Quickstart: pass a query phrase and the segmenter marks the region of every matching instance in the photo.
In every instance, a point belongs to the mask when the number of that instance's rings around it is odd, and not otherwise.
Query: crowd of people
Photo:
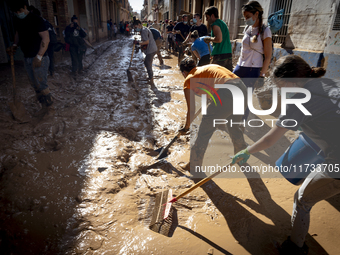
[[[228,28],[224,21],[219,18],[217,7],[208,7],[204,14],[211,31],[209,36],[207,27],[202,23],[200,14],[195,14],[188,24],[188,15],[184,14],[179,22],[167,20],[159,27],[165,42],[165,49],[169,51],[178,52],[178,66],[185,80],[183,87],[188,110],[185,123],[180,131],[183,135],[188,132],[191,123],[190,116],[194,116],[195,108],[191,103],[194,99],[195,94],[200,96],[203,92],[195,87],[207,82],[207,87],[212,87],[216,84],[226,83],[232,84],[246,94],[249,87],[262,86],[272,58],[272,34],[270,28],[263,23],[263,7],[256,1],[251,1],[242,6],[242,12],[246,25],[244,29],[240,56],[234,69],[232,62],[232,50]],[[340,128],[340,121],[338,115],[338,108],[329,95],[333,90],[340,91],[340,84],[333,80],[321,78],[327,71],[323,68],[310,67],[301,57],[294,55],[289,55],[279,59],[274,65],[272,76],[277,87],[293,87],[304,88],[310,91],[312,95],[311,100],[305,105],[306,109],[312,113],[311,117],[307,117],[294,105],[288,105],[286,115],[281,115],[275,126],[264,136],[249,147],[244,140],[244,127],[235,125],[226,127],[230,136],[234,147],[233,163],[245,164],[252,154],[270,148],[289,130],[295,131],[300,128],[322,149],[326,156],[326,165],[334,166],[339,165],[340,153],[339,145],[340,141],[337,133]],[[340,175],[320,169],[309,174],[295,195],[292,217],[292,233],[282,244],[279,249],[280,254],[308,254],[308,247],[305,242],[309,227],[310,211],[316,203],[340,193]],[[191,149],[190,161],[185,168],[193,173],[196,166],[201,166],[203,158],[211,137],[216,129],[210,121],[214,119],[224,119],[238,124],[247,119],[249,112],[246,102],[244,106],[246,110],[243,116],[233,114],[233,96],[229,90],[218,90],[219,96],[223,103],[220,108],[216,108],[214,104],[210,104],[207,109],[207,114],[203,116],[196,140]],[[290,121],[297,120],[297,125],[293,127],[282,126],[282,121]],[[188,56],[184,57],[184,50],[186,45],[190,45],[192,57]],[[148,45],[152,37],[146,38],[142,35],[142,41],[135,44]],[[156,27],[149,21],[143,30],[143,34],[147,34],[147,27]],[[152,64],[145,64],[152,80]],[[291,98],[301,98],[301,94],[297,93]],[[147,45],[148,53],[156,50],[156,46],[152,51]],[[293,78],[289,83],[283,80],[287,78]]]
[[[144,52],[145,56],[144,62],[150,83],[154,87],[152,64],[156,54],[161,65],[165,64],[160,51],[163,46],[169,52],[178,53],[178,67],[184,78],[183,88],[188,110],[185,123],[180,132],[183,134],[189,131],[190,117],[195,113],[195,109],[190,102],[194,101],[192,90],[198,95],[202,95],[202,91],[195,89],[196,84],[202,79],[210,78],[207,87],[211,88],[217,83],[231,83],[246,94],[248,87],[261,86],[269,68],[273,51],[271,30],[263,22],[263,7],[256,1],[251,1],[242,7],[242,14],[246,23],[240,55],[235,69],[232,62],[232,50],[228,27],[219,17],[218,9],[213,6],[206,9],[204,15],[209,28],[202,22],[202,14],[197,13],[188,21],[189,15],[183,14],[180,21],[166,20],[162,22],[153,21],[143,22],[134,18],[132,22],[122,21],[118,24],[107,21],[108,39],[113,39],[118,32],[128,35],[132,32],[140,34],[140,40],[134,40],[134,44]],[[327,71],[323,68],[310,67],[300,56],[290,55],[277,60],[273,68],[273,79],[278,87],[294,87],[305,88],[311,92],[312,98],[304,107],[313,114],[307,117],[294,105],[288,105],[286,115],[280,116],[276,125],[264,136],[249,147],[244,140],[244,127],[235,125],[231,127],[227,126],[234,148],[233,163],[241,159],[240,164],[244,164],[252,154],[270,148],[289,130],[296,130],[300,127],[326,154],[326,164],[339,164],[340,152],[338,131],[340,127],[337,105],[333,103],[330,96],[333,89],[340,91],[340,85],[333,80],[321,78]],[[30,81],[43,108],[50,108],[53,104],[53,98],[47,84],[47,73],[54,74],[53,49],[56,43],[56,34],[52,25],[42,18],[39,11],[31,6],[27,6],[25,0],[19,0],[12,3],[12,9],[16,16],[14,24],[16,31],[13,45],[6,50],[10,54],[14,54],[19,44],[24,55],[24,62]],[[308,232],[310,212],[315,203],[340,193],[340,178],[325,171],[315,171],[308,176],[295,194],[292,221],[292,233],[282,245],[280,249],[281,254],[308,254],[308,248],[305,243],[305,238]],[[208,121],[212,119],[225,119],[238,123],[247,119],[249,112],[245,101],[244,106],[247,110],[244,115],[233,115],[233,96],[229,90],[219,90],[219,95],[224,105],[218,108],[213,104],[209,105],[204,116],[191,152],[188,169],[201,164],[210,139],[216,128]],[[82,58],[86,49],[86,29],[79,27],[78,18],[74,15],[65,30],[65,41],[68,45],[72,61],[72,74],[83,73]],[[299,124],[288,128],[279,124],[293,119]],[[185,56],[186,47],[190,48],[191,56]],[[292,82],[285,82],[284,78],[294,78]],[[300,98],[301,94],[295,94],[292,98]]]

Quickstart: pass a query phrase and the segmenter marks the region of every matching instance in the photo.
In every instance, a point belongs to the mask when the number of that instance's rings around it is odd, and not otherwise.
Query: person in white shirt
[[[272,35],[270,29],[266,26],[263,25],[263,9],[257,1],[251,1],[242,6],[243,15],[247,25],[244,31],[244,36],[242,40],[242,44],[241,53],[237,65],[232,72],[241,78],[247,78],[242,80],[247,87],[253,87],[258,79],[261,84],[270,64],[272,53]],[[248,107],[243,118],[246,120],[249,114],[249,110]]]

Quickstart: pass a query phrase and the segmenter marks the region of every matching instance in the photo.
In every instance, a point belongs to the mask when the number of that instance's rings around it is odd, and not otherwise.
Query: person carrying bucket
[[[291,236],[284,241],[280,248],[280,254],[308,254],[308,248],[304,241],[309,229],[310,212],[311,208],[318,202],[340,193],[340,138],[339,134],[340,126],[340,116],[339,118],[340,106],[339,102],[340,96],[340,82],[332,79],[320,78],[327,71],[323,68],[310,67],[301,57],[294,55],[289,55],[279,59],[276,63],[273,71],[274,81],[278,87],[298,87],[306,89],[311,92],[311,99],[302,105],[312,115],[306,115],[294,104],[287,105],[286,111],[286,115],[281,115],[275,126],[270,131],[254,144],[236,154],[233,158],[233,162],[241,158],[240,164],[244,164],[249,159],[250,155],[268,148],[275,144],[288,130],[297,131],[300,126],[305,134],[322,149],[326,156],[326,160],[323,165],[324,168],[318,167],[310,173],[294,196],[294,203],[292,217],[292,231]],[[293,95],[292,99],[304,98],[306,96],[302,93]]]

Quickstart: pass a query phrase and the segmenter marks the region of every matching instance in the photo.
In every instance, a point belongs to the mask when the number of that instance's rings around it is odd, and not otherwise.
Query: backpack
[[[283,24],[283,19],[284,9],[282,9],[274,13],[269,15],[268,20],[268,25],[272,33],[273,34],[277,32],[282,28]]]
[[[156,29],[151,27],[152,28],[149,28],[153,35],[154,40],[158,40],[156,39],[161,38],[161,36],[160,32]]]

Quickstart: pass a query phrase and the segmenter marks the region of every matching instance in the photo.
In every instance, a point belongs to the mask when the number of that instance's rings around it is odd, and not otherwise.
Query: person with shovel
[[[184,55],[184,51],[185,47],[184,47],[183,43],[185,40],[185,39],[189,33],[190,27],[188,24],[188,17],[185,13],[182,17],[183,21],[182,22],[178,22],[173,29],[173,30],[175,33],[175,41],[177,45],[179,51],[178,60],[178,65],[179,65]]]
[[[271,147],[289,130],[297,131],[301,127],[304,133],[321,148],[326,156],[326,161],[322,164],[316,165],[295,194],[294,199],[293,213],[291,218],[292,226],[291,236],[283,243],[280,249],[280,254],[294,255],[295,254],[308,254],[308,249],[305,240],[309,227],[311,209],[318,202],[329,198],[340,193],[340,138],[339,134],[340,126],[340,107],[339,103],[340,95],[340,85],[339,81],[324,78],[320,78],[325,74],[326,70],[323,68],[310,67],[307,62],[297,55],[289,55],[279,59],[275,64],[273,72],[274,81],[278,87],[294,87],[307,89],[311,94],[311,99],[307,102],[303,103],[304,108],[312,115],[306,115],[294,104],[287,105],[286,114],[280,116],[274,127],[265,135],[255,143],[247,148],[238,152],[233,158],[233,162],[241,158],[240,164],[245,164],[251,155]],[[305,98],[306,95],[297,92],[291,99]]]
[[[227,89],[214,89],[214,84],[222,84],[229,83],[240,88],[245,95],[246,93],[246,87],[241,80],[237,76],[227,69],[218,65],[213,64],[197,67],[194,60],[189,56],[181,61],[180,70],[185,79],[184,84],[184,93],[188,109],[186,119],[185,126],[179,131],[183,134],[188,131],[191,124],[190,117],[195,116],[195,94],[201,96],[204,94],[218,94],[220,99],[220,105],[216,105],[212,103],[207,107],[207,114],[203,116],[198,132],[196,141],[191,149],[190,162],[183,168],[194,173],[195,166],[201,166],[204,155],[209,143],[209,141],[216,129],[212,122],[215,119],[227,119],[229,124],[231,122],[237,123],[241,121],[243,115],[233,115],[233,97],[231,91]],[[226,125],[233,144],[235,153],[247,147],[243,133],[239,127],[239,125]],[[196,178],[200,175],[198,174],[193,176]]]
[[[27,8],[28,6],[26,0],[19,0],[11,2],[11,10],[15,13],[14,24],[16,32],[13,46],[7,49],[8,54],[14,54],[19,45],[24,55],[24,65],[28,75],[30,82],[36,93],[37,98],[43,109],[36,114],[38,115],[47,113],[53,103],[53,99],[47,83],[47,77],[49,65],[49,58],[46,53],[49,43],[49,33],[42,18],[30,13]]]
[[[215,6],[211,6],[205,11],[206,19],[212,28],[211,33],[211,37],[207,37],[203,40],[207,43],[213,42],[212,61],[213,64],[217,64],[222,66],[226,68],[231,71],[233,70],[232,59],[232,49],[229,35],[229,31],[227,26],[223,20],[219,19],[218,10]]]
[[[152,63],[155,55],[157,51],[157,46],[152,33],[147,27],[142,26],[142,24],[140,20],[136,20],[133,25],[135,30],[135,31],[140,32],[141,36],[141,41],[137,41],[136,39],[134,42],[135,44],[139,45],[146,47],[145,51],[144,52],[146,56],[144,60],[144,64],[147,70],[149,81],[152,86],[154,85],[153,76]]]
[[[192,42],[191,49],[193,53],[197,58],[199,60],[197,64],[197,66],[203,66],[209,64],[210,64],[210,52],[212,51],[212,47],[210,43],[208,44],[204,42],[204,38],[206,37],[199,37],[198,31],[196,30],[192,32],[190,37]],[[208,47],[210,47],[210,51],[209,49]]]

